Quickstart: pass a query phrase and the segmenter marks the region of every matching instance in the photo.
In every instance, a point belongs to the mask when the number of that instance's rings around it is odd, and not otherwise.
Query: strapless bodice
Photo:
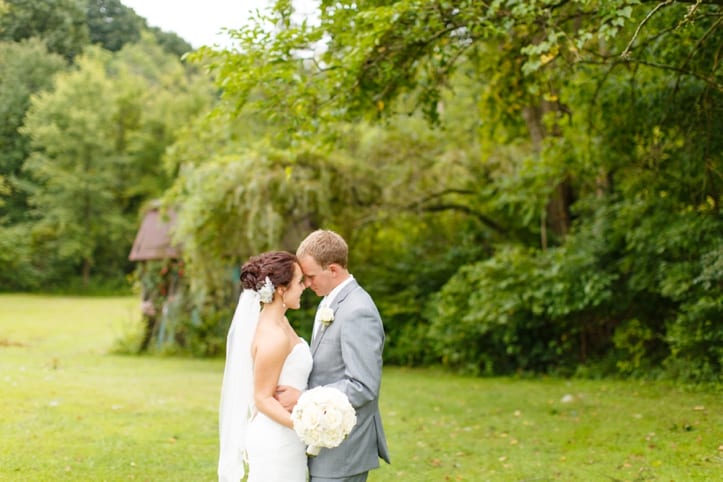
[[[302,391],[306,389],[309,375],[313,364],[311,352],[308,343],[302,339],[294,347],[288,355],[285,361],[280,374],[278,384],[291,386]]]

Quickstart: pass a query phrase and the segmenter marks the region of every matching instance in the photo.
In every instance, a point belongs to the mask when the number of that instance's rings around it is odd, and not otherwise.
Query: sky
[[[221,34],[221,28],[237,28],[247,22],[252,15],[252,11],[257,9],[263,12],[270,4],[272,0],[120,0],[123,4],[135,10],[137,14],[145,18],[149,25],[159,27],[163,30],[174,32],[190,43],[195,48],[205,45],[211,45],[218,44],[225,47],[230,43],[225,35]],[[300,13],[307,13],[313,10],[313,0],[296,0],[294,3]]]

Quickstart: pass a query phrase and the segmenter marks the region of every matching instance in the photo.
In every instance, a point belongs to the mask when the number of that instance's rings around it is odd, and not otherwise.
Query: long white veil
[[[253,373],[251,353],[251,347],[260,314],[260,295],[255,291],[246,289],[242,292],[227,336],[226,357],[219,412],[219,431],[220,447],[218,467],[219,482],[239,482],[245,473],[247,427],[251,417],[255,414],[255,406],[253,396]]]

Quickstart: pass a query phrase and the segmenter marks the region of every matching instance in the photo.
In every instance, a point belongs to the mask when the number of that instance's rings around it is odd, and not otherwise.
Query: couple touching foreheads
[[[247,461],[249,482],[283,482],[366,481],[369,470],[379,467],[379,457],[389,463],[389,457],[378,405],[381,380],[384,333],[381,317],[372,299],[347,270],[348,248],[343,238],[332,231],[319,230],[310,234],[299,246],[295,255],[282,251],[272,251],[251,258],[243,265],[241,275],[242,292],[227,337],[227,353],[219,413],[220,449],[218,472],[220,482],[238,482],[244,475]],[[303,391],[320,386],[336,388],[346,395],[356,412],[357,423],[342,444],[332,449],[322,449],[318,455],[307,460],[306,447],[293,429],[291,412]],[[308,287],[323,298],[317,312],[310,346],[296,334],[285,315],[287,309],[299,309],[301,293]],[[326,313],[321,321],[320,312]]]

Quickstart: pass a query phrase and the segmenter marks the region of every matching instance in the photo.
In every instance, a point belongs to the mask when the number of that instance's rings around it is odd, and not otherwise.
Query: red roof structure
[[[142,261],[175,258],[181,258],[180,249],[176,246],[172,246],[171,233],[171,229],[175,226],[176,218],[176,213],[170,209],[162,215],[159,207],[152,207],[145,214],[129,255],[129,260],[134,261]]]

